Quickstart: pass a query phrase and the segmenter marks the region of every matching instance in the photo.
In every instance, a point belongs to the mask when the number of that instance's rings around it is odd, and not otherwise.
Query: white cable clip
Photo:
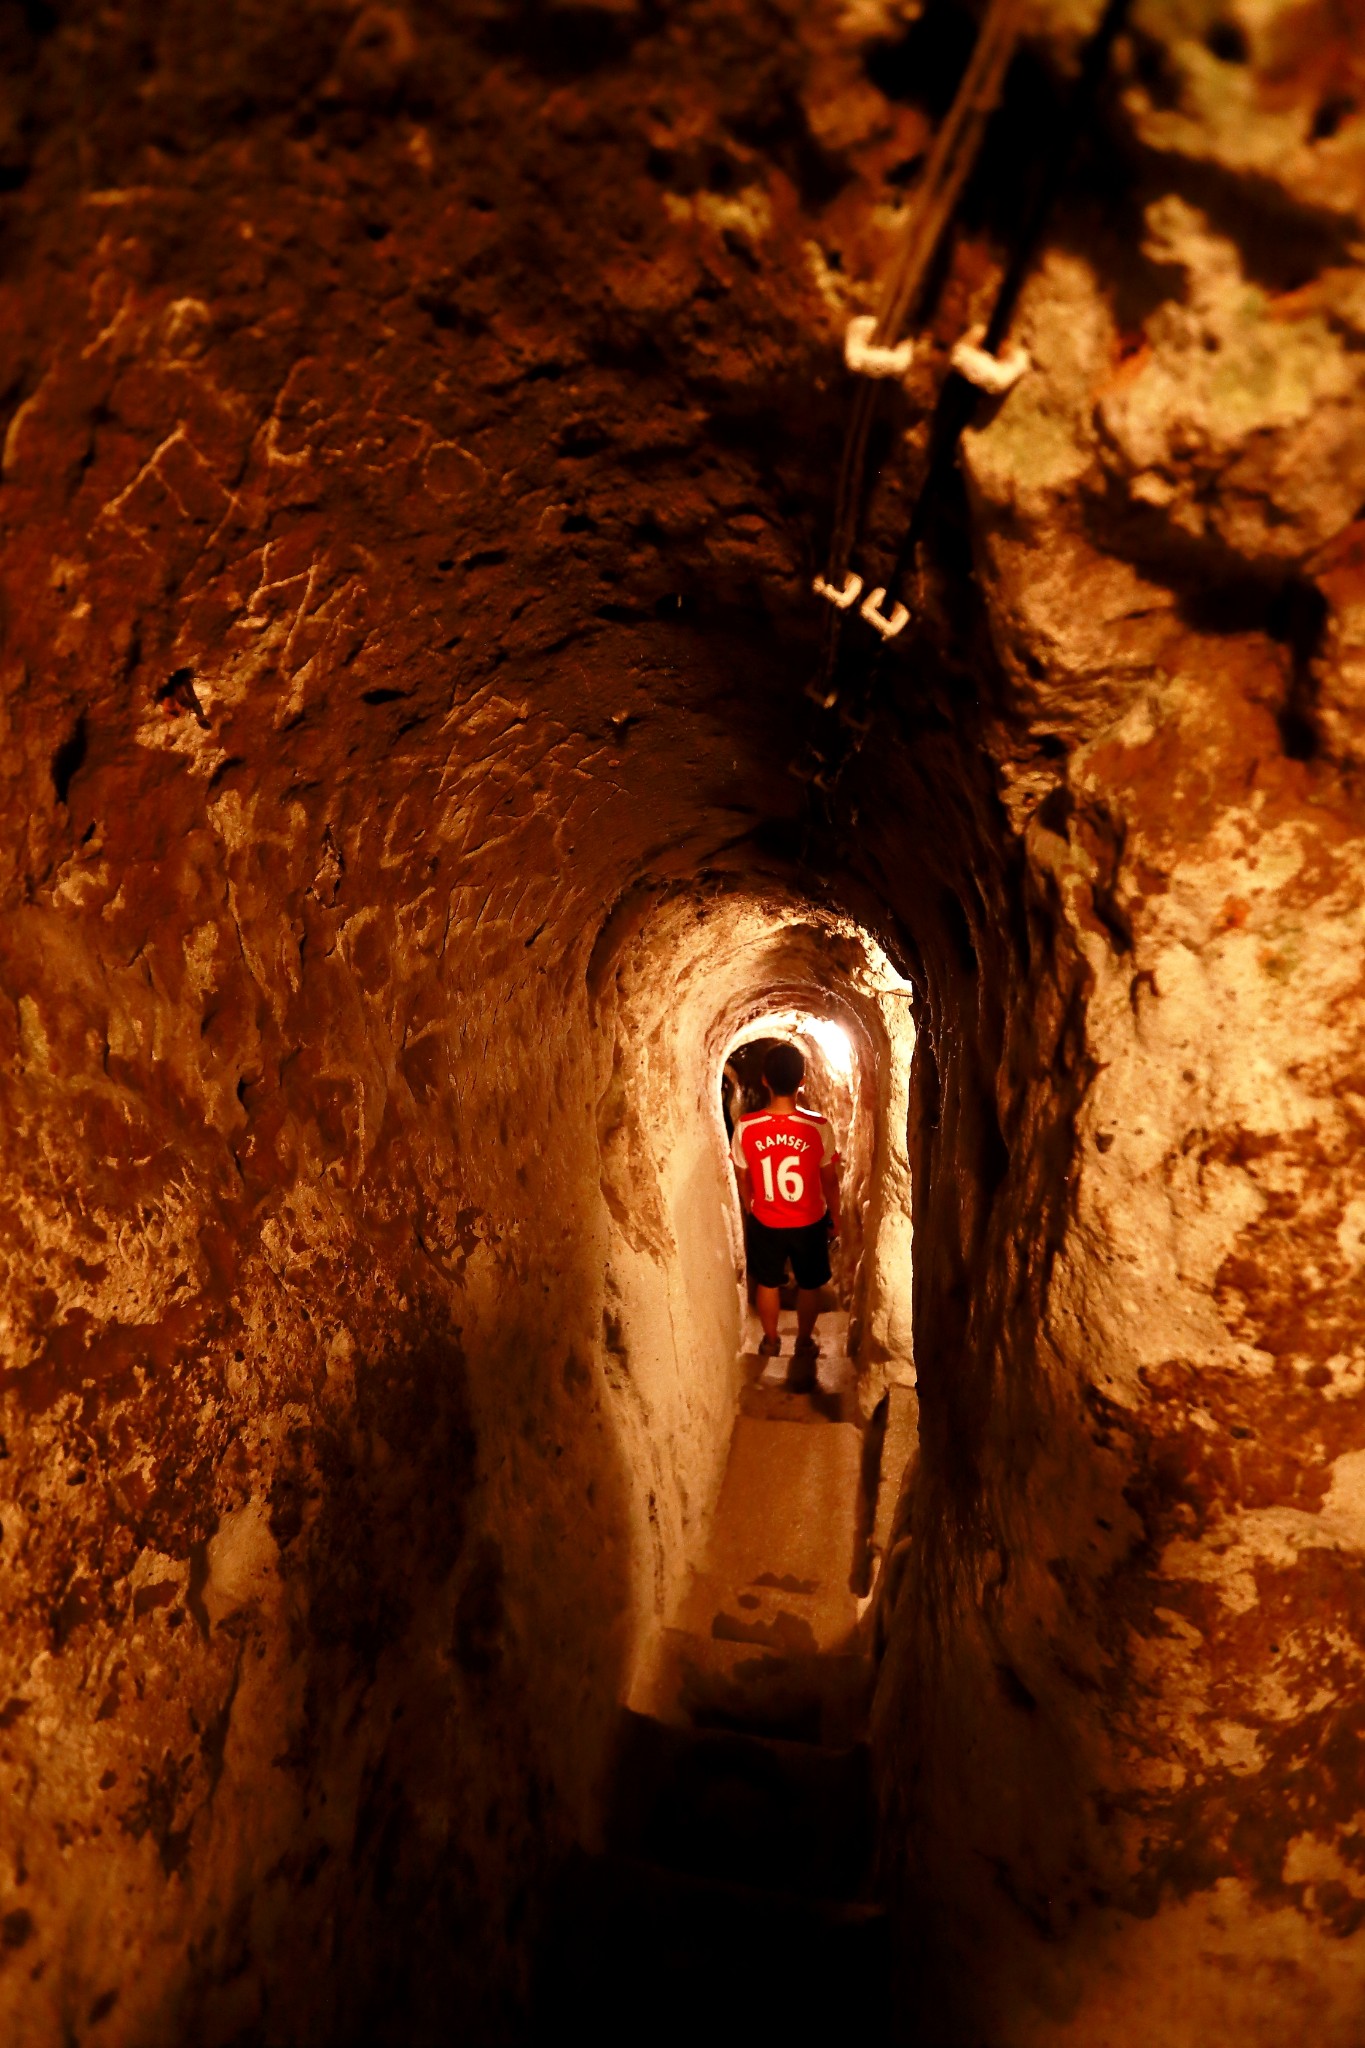
[[[1031,367],[1031,356],[1021,344],[1016,343],[1001,357],[984,350],[985,326],[977,325],[959,340],[951,352],[951,367],[968,381],[992,395],[999,396],[1009,391]]]
[[[812,585],[815,594],[826,598],[839,610],[846,610],[856,601],[863,588],[863,579],[850,570],[842,591],[830,584],[820,574],[815,577]]]
[[[844,354],[847,367],[855,373],[874,378],[901,378],[910,370],[915,344],[909,339],[892,348],[874,345],[870,339],[877,324],[875,315],[862,315],[850,319],[845,330]]]
[[[860,616],[888,640],[897,636],[907,623],[910,615],[904,604],[897,602],[888,617],[879,608],[887,593],[885,588],[880,587],[871,591],[860,608]]]

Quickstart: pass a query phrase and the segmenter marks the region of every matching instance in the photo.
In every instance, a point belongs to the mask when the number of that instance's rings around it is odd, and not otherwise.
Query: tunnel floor
[[[641,2031],[675,2040],[784,2028],[792,2039],[814,2039],[817,2028],[883,2024],[888,2014],[886,1917],[871,1895],[872,1811],[865,1731],[873,1668],[856,1592],[865,1542],[864,1457],[843,1313],[823,1314],[818,1385],[806,1394],[786,1390],[796,1317],[782,1313],[783,1356],[769,1361],[750,1350],[719,1503],[674,1624],[661,1628],[624,1708],[600,1852],[579,1854],[565,1878],[542,1963],[535,2039],[559,2038],[575,2028],[610,2039]]]

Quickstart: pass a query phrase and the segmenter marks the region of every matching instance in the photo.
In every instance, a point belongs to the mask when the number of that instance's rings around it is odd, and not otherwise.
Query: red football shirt
[[[790,1229],[818,1222],[827,1212],[819,1169],[839,1162],[834,1132],[827,1119],[813,1112],[799,1109],[786,1115],[764,1110],[741,1118],[734,1129],[731,1152],[735,1164],[749,1171],[753,1215],[767,1226]]]

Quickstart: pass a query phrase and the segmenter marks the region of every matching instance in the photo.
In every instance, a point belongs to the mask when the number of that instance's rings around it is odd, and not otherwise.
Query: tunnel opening
[[[633,1398],[647,1395],[655,1448],[630,1452],[650,1478],[654,1614],[660,1617],[676,1598],[686,1552],[714,1506],[740,1386],[748,1307],[742,1226],[723,1120],[722,1083],[727,1060],[779,1037],[805,1039],[813,1075],[847,1132],[848,1231],[835,1274],[849,1315],[849,1350],[857,1362],[859,1401],[869,1415],[893,1379],[914,1384],[908,1098],[914,1041],[910,988],[874,939],[853,920],[816,908],[781,885],[760,892],[729,882],[706,890],[668,889],[642,902],[595,964],[598,1018],[613,1047],[611,1073],[597,1108],[602,1189],[612,1224],[607,1269],[608,1309],[619,1353],[629,1356]],[[659,1439],[671,1446],[673,1471],[659,1467]]]
[[[638,899],[594,961],[597,1014],[615,1049],[598,1116],[604,1191],[612,1220],[613,1341],[630,1387],[616,1425],[634,1433],[625,1465],[648,1478],[649,1579],[594,1824],[571,1862],[542,1946],[537,2004],[544,2030],[593,2010],[624,2022],[649,1977],[674,1968],[659,1928],[688,1884],[695,1908],[720,1879],[779,1893],[794,1880],[817,1923],[825,1914],[877,2010],[886,1972],[862,1969],[855,1952],[881,1921],[869,1903],[871,1814],[866,1721],[877,1648],[876,1586],[902,1476],[913,1452],[916,1394],[911,1332],[910,1081],[915,1039],[912,989],[867,928],[780,883],[759,890],[737,878],[703,889],[679,884]],[[760,1076],[764,1053],[777,1043],[797,1046],[807,1058],[805,1100],[836,1123],[843,1152],[844,1235],[821,1319],[822,1351],[811,1385],[794,1389],[788,1359],[760,1356],[746,1282],[745,1237],[730,1156],[727,1110],[769,1098]],[[626,1926],[630,1956],[604,1991],[603,1958]],[[700,1980],[669,1992],[674,2019],[695,2009]],[[785,2006],[769,1984],[763,1998],[769,2019]]]

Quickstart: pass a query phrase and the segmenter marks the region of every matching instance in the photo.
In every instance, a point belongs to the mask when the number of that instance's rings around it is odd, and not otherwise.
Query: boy
[[[756,1284],[756,1305],[763,1332],[759,1355],[769,1357],[779,1354],[778,1321],[781,1285],[790,1259],[797,1287],[798,1333],[794,1352],[803,1385],[813,1385],[819,1348],[814,1338],[819,1289],[830,1281],[829,1246],[840,1229],[839,1156],[832,1127],[824,1117],[798,1106],[796,1099],[806,1068],[799,1048],[784,1042],[770,1048],[762,1068],[770,1099],[766,1109],[739,1118],[730,1147],[743,1208],[749,1219],[749,1266]]]

